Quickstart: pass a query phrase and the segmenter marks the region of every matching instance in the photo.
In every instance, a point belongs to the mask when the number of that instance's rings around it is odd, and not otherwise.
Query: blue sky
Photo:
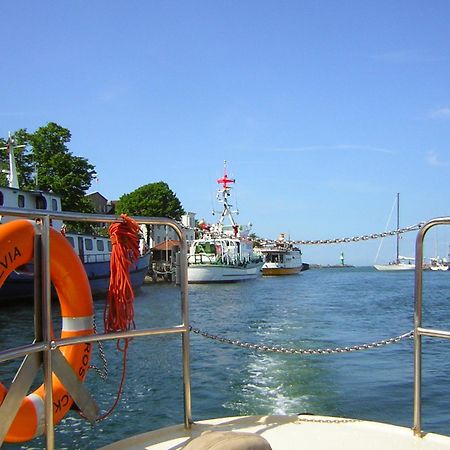
[[[450,140],[450,2],[446,1],[213,1],[13,1],[0,5],[4,28],[0,45],[3,65],[0,75],[0,137],[22,127],[32,131],[52,121],[72,131],[71,152],[87,158],[97,169],[99,180],[92,188],[112,200],[147,183],[164,180],[178,196],[184,208],[209,221],[215,198],[216,180],[222,173],[224,160],[228,161],[229,174],[237,179],[235,191],[241,222],[252,222],[255,234],[273,239],[282,231],[297,239],[323,239],[383,232],[397,191],[401,196],[401,225],[410,225],[438,216],[449,215]],[[373,264],[380,243],[376,242],[303,248],[305,262],[337,264],[342,250],[349,265]],[[429,235],[428,256],[448,254],[450,231],[442,229]],[[387,262],[394,254],[394,239],[385,239],[377,262]],[[401,254],[413,255],[414,233],[403,237]],[[388,228],[396,228],[394,219]]]

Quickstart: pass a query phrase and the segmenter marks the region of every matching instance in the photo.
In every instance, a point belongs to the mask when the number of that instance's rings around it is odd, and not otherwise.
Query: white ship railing
[[[181,334],[182,342],[182,355],[184,402],[184,424],[188,429],[192,423],[190,366],[189,337],[189,322],[187,268],[187,246],[185,234],[181,226],[174,220],[167,218],[143,217],[133,217],[139,224],[164,225],[173,228],[180,241],[180,277],[176,279],[180,286],[181,323],[168,328],[144,329],[59,339],[53,339],[51,332],[51,291],[49,243],[51,221],[56,220],[101,223],[113,223],[122,219],[109,215],[90,215],[74,213],[0,207],[0,216],[12,216],[19,218],[39,220],[42,226],[37,228],[35,239],[35,251],[34,258],[35,276],[39,287],[35,289],[35,343],[6,350],[0,352],[0,362],[37,354],[42,351],[45,393],[45,430],[46,448],[50,450],[55,449],[53,414],[52,373],[55,362],[52,358],[52,352],[62,346],[77,344],[163,334]],[[0,407],[0,447],[3,442],[12,421],[10,409],[12,404],[20,404],[32,381],[27,378],[26,370],[21,372],[20,377],[18,372],[10,388],[10,392]],[[87,399],[82,407],[77,403],[85,415],[95,420],[96,406],[81,384],[70,388],[72,396],[78,395]]]
[[[423,249],[425,236],[431,228],[441,225],[450,225],[450,217],[442,217],[433,219],[425,223],[418,232],[416,240],[415,263],[415,303],[414,326],[414,403],[413,416],[414,423],[413,428],[415,435],[422,435],[422,336],[446,339],[450,339],[450,331],[426,328],[422,327],[423,311]]]

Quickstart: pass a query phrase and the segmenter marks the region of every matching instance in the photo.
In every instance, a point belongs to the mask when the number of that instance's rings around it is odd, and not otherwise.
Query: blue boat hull
[[[5,281],[3,285],[0,289],[0,302],[23,300],[32,298],[34,290],[34,277],[31,270],[24,272],[13,272]],[[101,262],[94,262],[84,263],[84,267],[88,277],[92,294],[97,297],[106,295],[109,287],[110,273],[110,261],[103,261]],[[135,290],[141,287],[149,268],[149,254],[145,254],[139,258],[136,264],[131,268],[130,272],[131,284]]]

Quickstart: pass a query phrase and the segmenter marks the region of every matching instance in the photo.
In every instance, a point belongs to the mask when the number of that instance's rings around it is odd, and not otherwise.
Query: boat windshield
[[[195,251],[196,254],[206,253],[207,254],[215,254],[216,252],[216,247],[214,243],[210,242],[202,242],[204,243],[200,243],[196,244]]]

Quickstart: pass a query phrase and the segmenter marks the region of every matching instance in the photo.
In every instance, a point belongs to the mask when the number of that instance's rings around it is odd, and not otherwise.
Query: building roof
[[[179,247],[180,245],[180,241],[176,240],[167,240],[153,247],[153,250],[171,250],[175,247]]]
[[[107,201],[109,200],[100,193],[101,192],[96,191],[91,193],[86,194],[86,197],[100,197],[104,199],[106,201]]]

